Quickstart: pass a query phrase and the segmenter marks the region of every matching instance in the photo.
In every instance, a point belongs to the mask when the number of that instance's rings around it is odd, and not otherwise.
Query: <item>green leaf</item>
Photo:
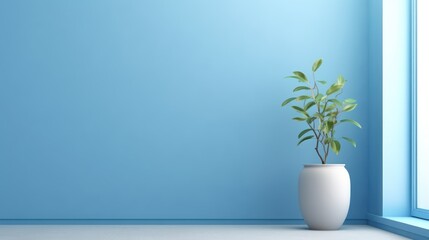
[[[332,102],[336,104],[337,106],[342,107],[342,103],[338,100],[336,99],[332,99],[328,100],[328,102]]]
[[[306,95],[302,95],[296,98],[297,102],[298,101],[310,99],[311,97]]]
[[[320,80],[321,81],[317,81],[323,85],[324,85],[328,82],[324,81]]]
[[[357,144],[356,143],[353,139],[346,137],[341,137],[353,145],[353,147],[355,147],[356,149]]]
[[[312,71],[315,72],[316,72],[319,67],[320,67],[322,63],[322,59],[319,59],[315,61],[312,67]]]
[[[293,72],[294,76],[289,76],[289,78],[294,78],[299,80],[299,82],[308,82],[307,78],[306,78],[305,74],[299,71],[295,71]]]
[[[347,104],[351,104],[356,103],[356,100],[351,98],[348,98],[343,101],[343,102]]]
[[[297,98],[294,97],[292,97],[287,99],[282,103],[281,107],[282,105],[282,107],[286,105]]]
[[[306,121],[307,119],[308,118],[296,117],[294,118],[293,119],[293,120],[300,121]]]
[[[335,154],[338,155],[340,151],[341,148],[341,144],[336,140],[334,140],[330,142],[330,145]]]
[[[304,73],[303,73],[299,71],[294,71],[293,74],[301,79],[306,80],[304,81],[308,81]]]
[[[331,116],[330,116],[328,121],[334,122],[333,123],[334,125],[338,123],[338,122],[335,117]]]
[[[306,129],[302,131],[298,134],[298,138],[301,138],[303,135],[312,130],[313,129],[308,128],[310,129]]]
[[[341,90],[343,87],[343,85],[339,85],[335,83],[336,84],[331,85],[331,87],[326,91],[326,95],[330,95]]]
[[[301,107],[297,106],[292,106],[292,108],[300,112],[305,112]]]
[[[362,128],[362,127],[357,121],[350,119],[343,119],[339,122],[349,122],[360,128]]]
[[[323,133],[328,134],[329,133],[329,129],[328,129],[327,125],[322,125],[321,130]]]
[[[325,134],[327,134],[332,131],[332,130],[334,126],[334,122],[332,121],[327,121],[326,124],[323,125],[322,130]]]
[[[319,94],[316,95],[315,100],[316,104],[318,102],[321,102],[324,97],[327,97],[324,95],[319,93]]]
[[[322,114],[317,112],[318,113],[316,113],[312,116],[319,118],[321,120],[325,119],[324,118],[324,114],[323,116]]]
[[[342,75],[339,75],[337,79],[337,83],[336,84],[340,85],[344,85],[346,81]]]
[[[344,112],[348,112],[354,110],[356,108],[357,104],[351,104],[344,106],[343,111]]]
[[[294,92],[302,90],[310,90],[310,88],[306,86],[300,86],[296,87],[293,91]]]
[[[312,118],[307,118],[306,122],[309,124],[310,124],[317,118],[315,117],[310,117]]]
[[[299,77],[295,76],[287,76],[284,78],[291,78],[299,80],[301,80]]]
[[[297,112],[301,113],[307,117],[310,117],[308,113],[303,109],[297,106],[293,106],[291,107],[297,111]]]
[[[334,139],[335,146],[336,144],[336,148],[337,150],[336,155],[338,155],[341,149],[341,145],[339,141],[335,140]]]
[[[316,104],[314,101],[311,101],[309,102],[305,105],[303,109],[306,111]]]
[[[334,104],[332,104],[328,106],[324,109],[325,112],[329,112],[335,109],[336,107],[336,105]]]
[[[326,144],[331,144],[332,140],[332,138],[329,138],[329,137],[325,139],[323,143]]]
[[[338,117],[336,116],[340,113],[338,111],[334,111],[332,112],[331,112],[327,115],[330,116],[331,118]]]
[[[299,141],[297,145],[299,145],[303,142],[308,140],[314,138],[313,134],[312,136],[307,136],[303,138]]]
[[[335,141],[330,141],[330,146],[331,148],[334,152],[335,154],[337,152],[336,145],[334,142]]]
[[[330,131],[334,126],[336,124],[332,121],[327,121],[327,125]]]

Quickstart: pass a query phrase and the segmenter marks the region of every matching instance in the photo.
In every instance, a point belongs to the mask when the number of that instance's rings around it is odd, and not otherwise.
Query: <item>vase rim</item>
[[[304,164],[304,167],[343,167],[346,165],[344,164]]]

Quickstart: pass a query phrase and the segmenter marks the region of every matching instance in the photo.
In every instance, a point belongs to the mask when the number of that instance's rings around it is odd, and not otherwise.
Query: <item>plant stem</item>
[[[317,92],[316,96],[317,95],[319,94],[319,89],[316,83],[315,76],[315,72],[313,72],[313,75],[314,87],[312,88],[316,88]]]
[[[313,133],[316,138],[316,143],[315,150],[320,159],[322,163],[322,164],[326,164],[326,156],[324,160],[319,150],[319,146],[320,138],[322,134],[323,133],[319,130],[316,131],[316,126],[313,119],[313,126],[310,126],[312,125],[308,123],[309,127],[312,129]],[[313,88],[309,82],[308,84],[311,89],[312,97],[315,102],[316,102],[316,97],[319,93],[319,90],[316,82],[315,75],[314,71],[312,75],[313,79]],[[320,104],[318,101],[316,104],[318,113],[320,113]],[[315,89],[317,92],[317,94],[315,94]],[[319,125],[321,124],[319,118]],[[323,148],[324,150],[323,141],[322,143]]]
[[[317,134],[316,130],[309,124],[307,125],[312,129],[313,133],[316,138],[316,144],[315,148],[316,152],[318,155],[323,165],[324,163],[325,165],[325,161],[324,161],[322,156],[319,151],[319,142],[321,133]]]

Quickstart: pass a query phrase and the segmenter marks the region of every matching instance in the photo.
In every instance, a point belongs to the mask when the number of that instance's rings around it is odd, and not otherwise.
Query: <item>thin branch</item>
[[[327,146],[327,150],[324,157],[325,157],[325,162],[326,162],[329,152],[330,148],[329,143]]]
[[[323,148],[322,148],[325,155],[326,155],[326,149],[325,145],[326,145],[324,142],[326,138],[326,134],[323,134],[322,136],[321,143]]]
[[[314,87],[317,91],[317,96],[319,94],[319,90],[318,86],[316,82],[315,76],[315,72],[313,72],[313,79],[314,85],[313,89]]]
[[[322,163],[323,165],[324,163],[324,161],[322,155],[320,153],[318,147],[319,149],[319,144],[320,134],[317,134],[316,130],[308,123],[307,123],[309,127],[310,127],[313,132],[313,133],[316,138],[316,144],[315,148],[316,152],[318,155]]]

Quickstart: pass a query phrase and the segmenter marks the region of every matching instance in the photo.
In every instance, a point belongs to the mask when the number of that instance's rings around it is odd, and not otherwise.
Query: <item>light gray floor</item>
[[[333,240],[338,239],[381,240],[386,239],[390,240],[401,239],[408,239],[382,230],[365,225],[348,225],[344,226],[338,231],[312,231],[303,226],[285,225],[2,225],[0,228],[0,239],[3,240],[138,240],[216,240],[264,240],[309,239],[313,240],[320,239],[326,239]]]

